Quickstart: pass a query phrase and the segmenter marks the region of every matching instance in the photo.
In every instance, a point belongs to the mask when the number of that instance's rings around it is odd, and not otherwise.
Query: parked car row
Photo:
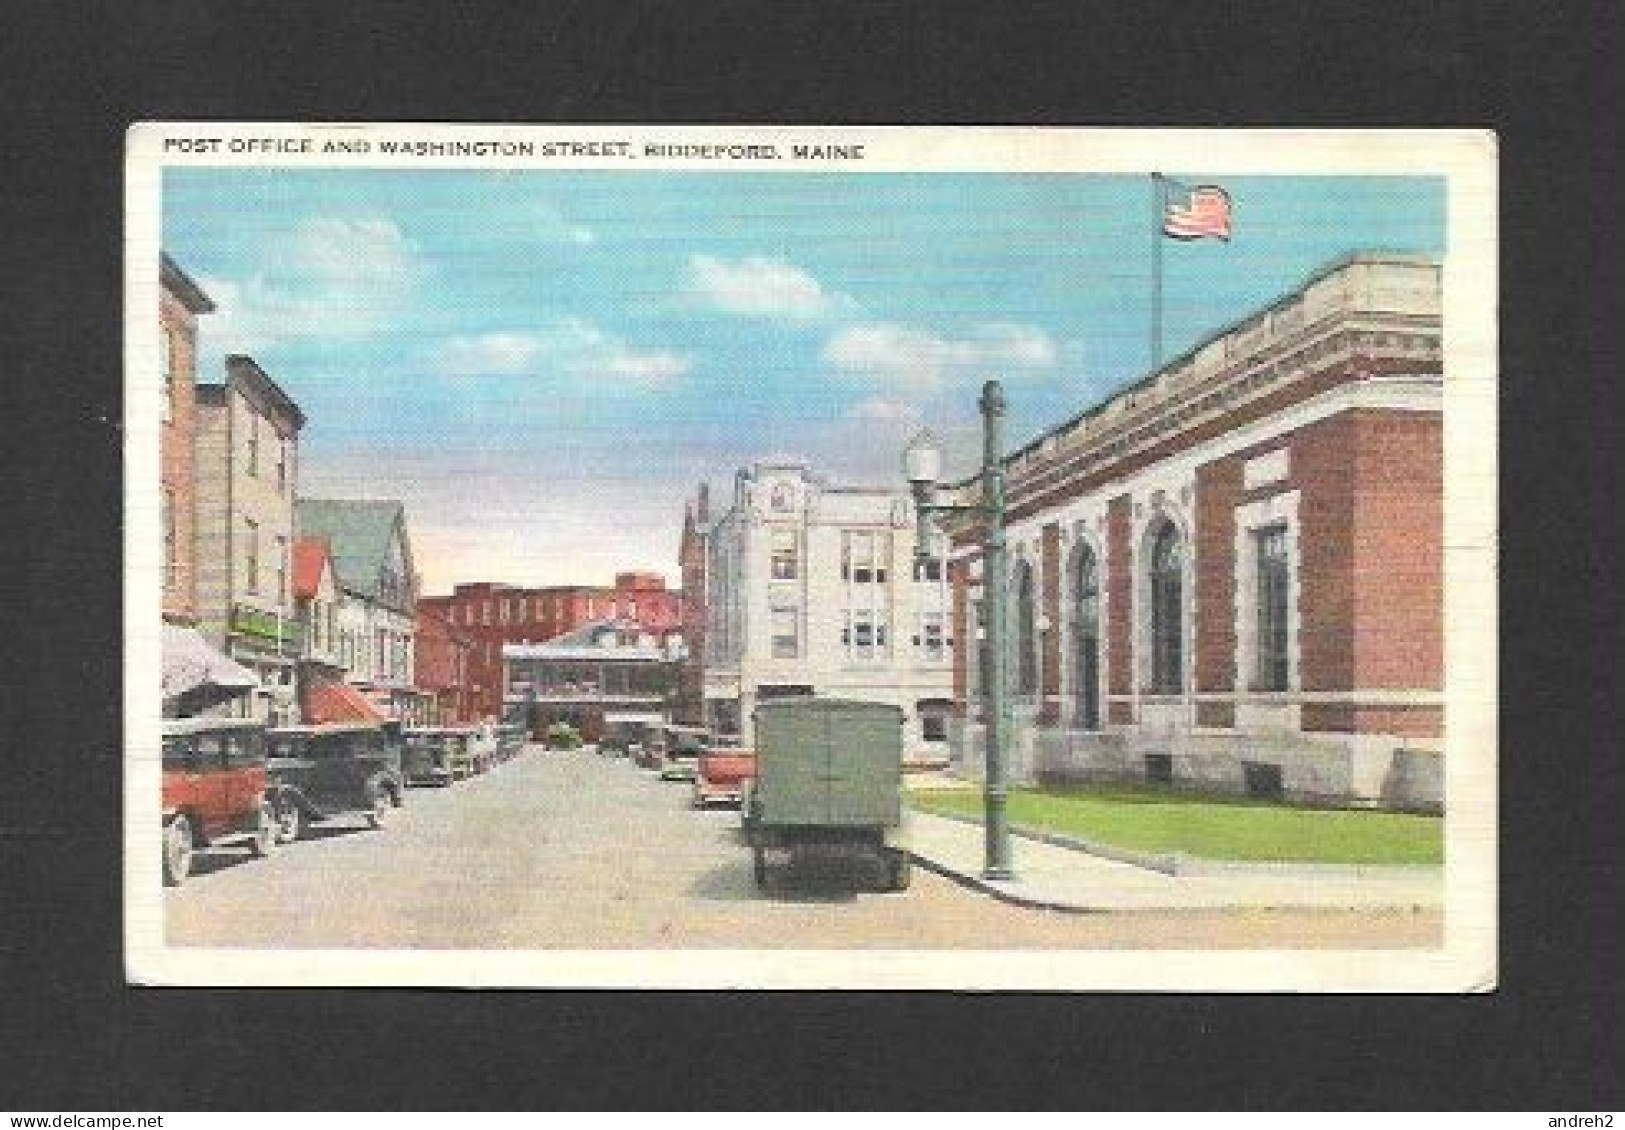
[[[167,719],[162,726],[163,881],[170,886],[180,885],[190,873],[196,852],[244,844],[256,858],[308,834],[312,826],[335,820],[362,820],[373,829],[382,828],[390,810],[403,806],[407,785],[442,785],[482,773],[514,756],[525,744],[525,731],[519,726],[476,726],[403,729],[396,723],[357,723],[292,726],[268,729],[255,720],[226,718]]]

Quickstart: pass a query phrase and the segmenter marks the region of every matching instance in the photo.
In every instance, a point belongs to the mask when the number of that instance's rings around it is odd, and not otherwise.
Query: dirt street
[[[1441,941],[1439,913],[1229,912],[1076,915],[1011,907],[918,868],[908,891],[887,894],[848,870],[828,868],[764,896],[753,885],[749,854],[739,840],[737,811],[691,811],[688,785],[662,781],[627,762],[586,751],[556,753],[533,747],[486,775],[443,789],[414,789],[381,831],[366,830],[363,823],[315,829],[315,838],[281,848],[265,862],[230,853],[200,857],[192,879],[165,894],[168,938],[172,945],[315,948],[601,949],[606,948],[885,949],[1351,948],[1426,947]]]

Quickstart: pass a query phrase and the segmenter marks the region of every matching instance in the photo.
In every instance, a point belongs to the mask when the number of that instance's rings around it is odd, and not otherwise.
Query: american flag
[[[1204,185],[1189,187],[1167,180],[1165,189],[1163,234],[1168,237],[1183,240],[1194,240],[1208,238],[1229,239],[1231,234],[1231,198],[1224,189],[1214,185]],[[1168,195],[1174,192],[1184,193],[1185,200],[1173,199]]]

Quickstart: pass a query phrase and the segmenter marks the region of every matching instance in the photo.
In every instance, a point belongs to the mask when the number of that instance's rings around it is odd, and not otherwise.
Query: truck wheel
[[[163,880],[165,885],[173,887],[181,885],[190,873],[194,847],[190,823],[184,815],[177,815],[164,827],[163,854]]]
[[[754,880],[758,889],[766,890],[768,884],[768,871],[765,848],[755,847],[753,851],[753,866]]]
[[[249,843],[250,851],[255,858],[264,858],[269,855],[277,840],[277,823],[271,802],[265,801],[260,808],[255,832]]]
[[[912,877],[912,858],[908,852],[900,850],[895,850],[890,853],[889,867],[890,889],[894,891],[906,891],[910,885]]]
[[[301,813],[297,805],[290,799],[284,798],[276,809],[276,839],[281,844],[292,843],[300,837],[303,831],[303,823]]]

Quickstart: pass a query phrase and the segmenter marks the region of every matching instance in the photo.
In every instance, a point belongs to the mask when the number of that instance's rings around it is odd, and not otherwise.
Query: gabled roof
[[[297,523],[302,536],[326,538],[337,579],[344,587],[370,594],[375,591],[379,570],[386,560],[397,529],[404,527],[404,505],[398,500],[300,499],[297,503]],[[407,573],[411,568],[409,552],[403,544],[403,551],[407,552]]]
[[[303,536],[294,541],[292,553],[292,593],[295,600],[310,599],[316,596],[319,590],[323,571],[331,566],[328,538],[320,536]]]

